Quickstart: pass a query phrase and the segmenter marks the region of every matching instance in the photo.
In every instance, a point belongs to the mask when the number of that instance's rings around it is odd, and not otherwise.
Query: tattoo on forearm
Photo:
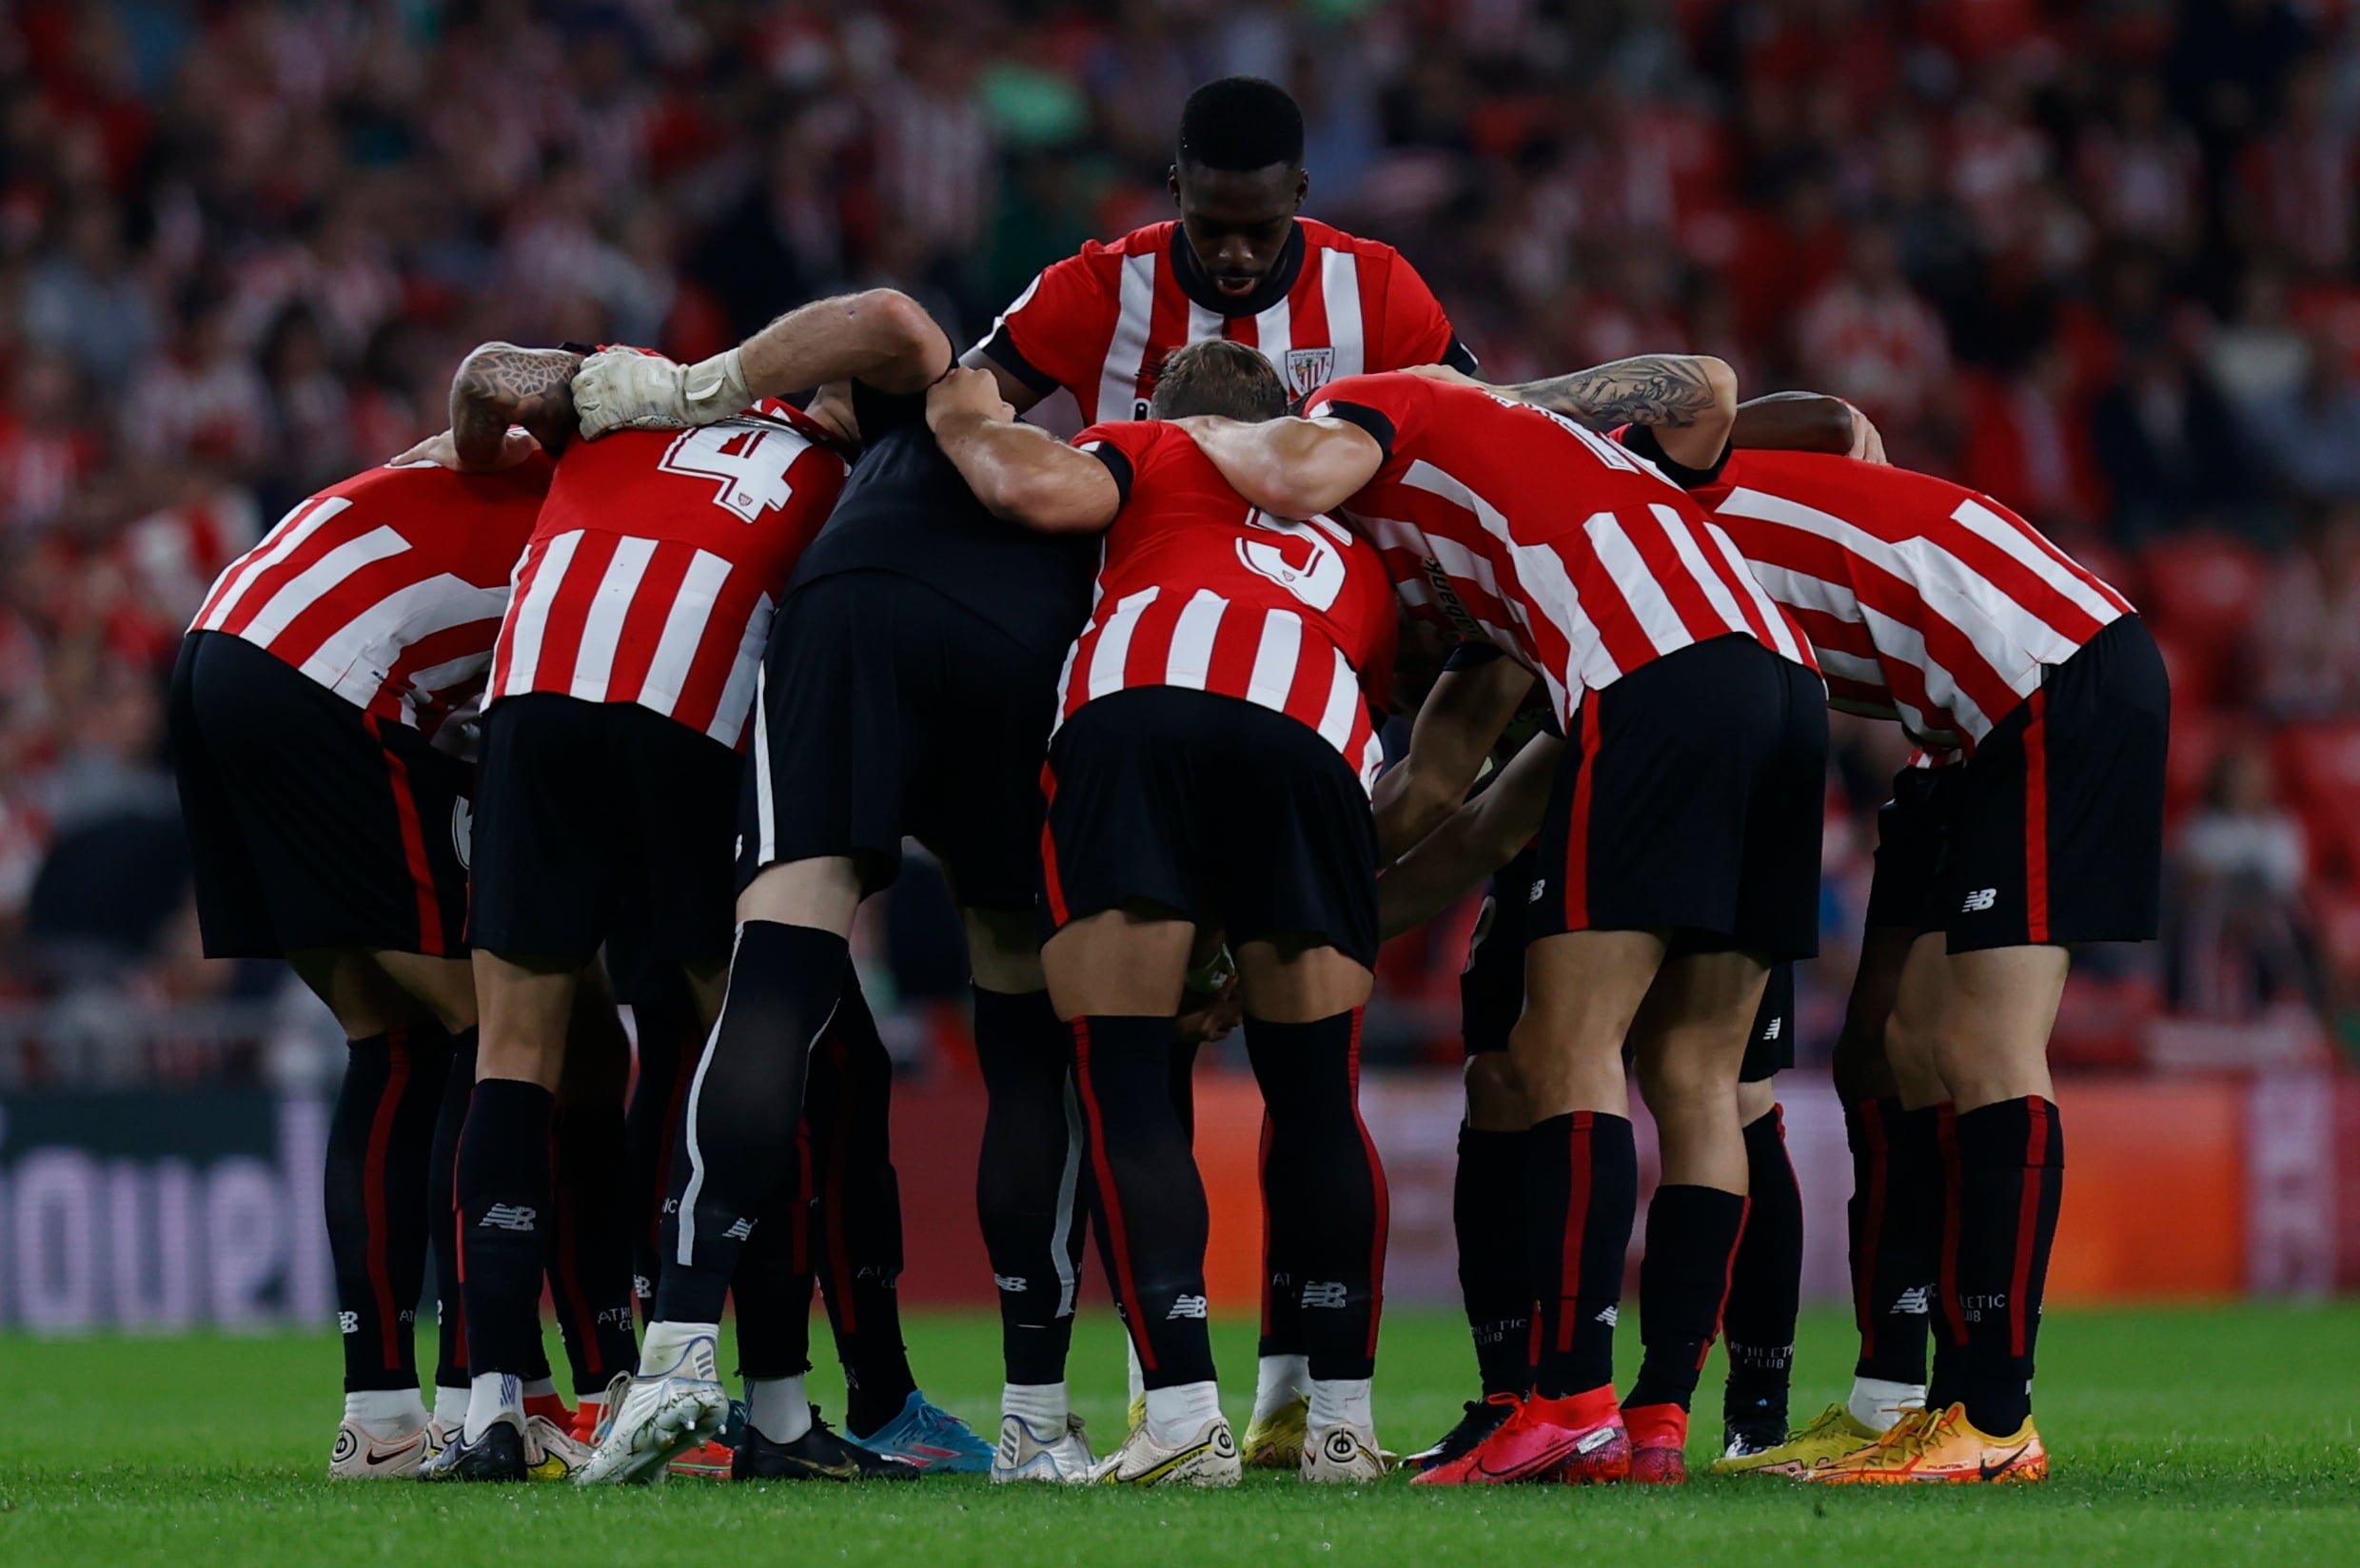
[[[1685,428],[1712,407],[1716,399],[1702,361],[1692,357],[1657,355],[1627,359],[1562,376],[1528,382],[1507,389],[1523,400],[1601,431],[1626,423]]]

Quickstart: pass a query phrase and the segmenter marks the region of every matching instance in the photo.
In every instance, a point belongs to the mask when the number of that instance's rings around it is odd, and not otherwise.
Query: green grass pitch
[[[2045,1488],[1821,1492],[1783,1482],[1701,1480],[1683,1490],[1538,1488],[1426,1493],[1399,1482],[1342,1493],[1261,1475],[1231,1494],[993,1488],[980,1479],[934,1478],[905,1488],[747,1487],[687,1480],[641,1491],[327,1483],[323,1473],[336,1412],[336,1345],[326,1337],[63,1343],[0,1338],[0,1562],[24,1568],[97,1568],[103,1564],[1571,1564],[1971,1563],[2354,1564],[2360,1556],[2360,1306],[2252,1308],[2053,1313],[2042,1333],[2041,1420],[2055,1469]],[[1464,1330],[1446,1315],[1401,1312],[1388,1317],[1377,1392],[1381,1434],[1395,1447],[1421,1446],[1454,1420],[1473,1376]],[[913,1362],[934,1397],[988,1430],[998,1389],[995,1325],[989,1318],[934,1316],[911,1323]],[[1121,1358],[1111,1319],[1087,1314],[1073,1356],[1078,1405],[1101,1443],[1120,1430]],[[1815,1312],[1803,1326],[1796,1414],[1808,1417],[1846,1384],[1848,1323]],[[1241,1432],[1253,1352],[1248,1324],[1214,1325]],[[1716,1356],[1690,1461],[1701,1468],[1719,1431]],[[813,1381],[827,1409],[841,1405],[826,1367]]]

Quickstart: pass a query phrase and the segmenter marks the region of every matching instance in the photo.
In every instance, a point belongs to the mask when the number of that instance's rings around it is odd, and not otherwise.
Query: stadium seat
[[[2161,625],[2152,629],[2172,686],[2174,723],[2184,712],[2211,707],[2232,696],[2238,650],[2181,635]]]
[[[2311,839],[2314,869],[2339,869],[2346,878],[2360,877],[2360,722],[2291,725],[2277,737],[2276,761],[2290,803],[2301,815]]]
[[[2212,769],[2220,756],[2233,747],[2256,743],[2257,737],[2252,726],[2233,713],[2191,700],[2188,691],[2179,683],[2179,670],[2173,665],[2173,696],[2167,770],[2167,816],[2173,821],[2200,801]]]

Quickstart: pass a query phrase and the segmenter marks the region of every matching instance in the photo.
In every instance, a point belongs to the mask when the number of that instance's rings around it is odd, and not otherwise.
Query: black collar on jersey
[[[1186,296],[1193,303],[1229,319],[1256,315],[1287,297],[1300,275],[1308,244],[1300,222],[1290,222],[1290,233],[1275,266],[1249,295],[1234,298],[1223,295],[1213,284],[1188,240],[1183,224],[1175,223],[1170,243],[1170,259],[1175,280]]]

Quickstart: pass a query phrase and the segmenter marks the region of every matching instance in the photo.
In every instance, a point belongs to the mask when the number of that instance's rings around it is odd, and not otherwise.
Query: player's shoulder
[[[1297,222],[1308,248],[1346,253],[1387,264],[1403,261],[1401,253],[1389,244],[1357,235],[1314,219],[1299,218]]]
[[[1142,256],[1157,256],[1169,251],[1177,222],[1169,220],[1138,228],[1111,240],[1087,240],[1074,254],[1052,265],[1050,271],[1078,272],[1111,279],[1126,260]]]
[[[548,492],[556,471],[556,462],[546,452],[536,452],[521,461],[493,472],[461,473],[433,462],[384,463],[361,471],[320,492],[318,499],[341,499],[352,503],[383,504],[410,510],[477,506],[536,506]]]

